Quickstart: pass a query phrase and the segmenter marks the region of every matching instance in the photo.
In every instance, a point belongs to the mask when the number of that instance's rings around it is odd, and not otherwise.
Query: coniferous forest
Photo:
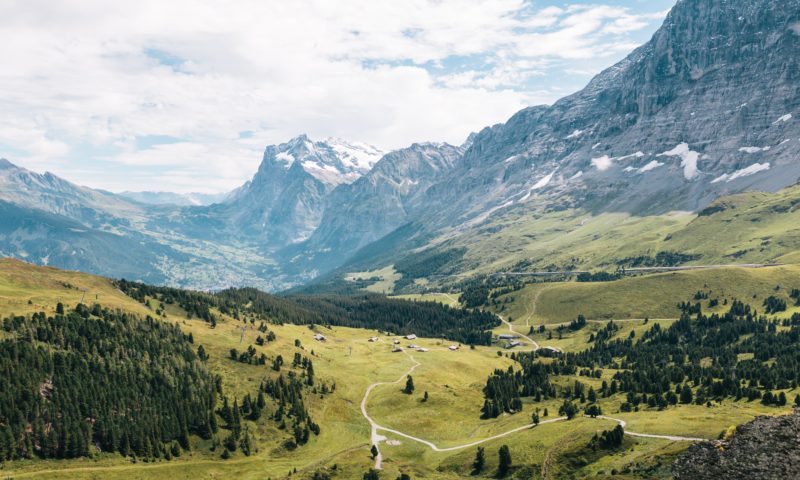
[[[209,439],[216,429],[213,411],[219,387],[219,380],[211,375],[196,354],[190,338],[184,335],[177,326],[151,318],[141,319],[126,313],[107,310],[96,304],[92,309],[80,304],[75,310],[50,316],[40,313],[25,317],[5,318],[2,325],[7,338],[0,342],[0,460],[38,457],[47,458],[73,458],[87,455],[92,444],[101,450],[146,458],[161,457],[176,444],[188,449],[190,433]]]

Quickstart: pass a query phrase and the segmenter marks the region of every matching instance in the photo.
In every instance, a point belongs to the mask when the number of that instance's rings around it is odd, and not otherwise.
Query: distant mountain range
[[[673,212],[698,212],[723,196],[754,190],[775,192],[800,180],[800,0],[681,0],[650,41],[593,79],[586,88],[551,105],[525,108],[504,124],[483,129],[460,146],[424,142],[391,152],[337,139],[314,141],[303,135],[286,143],[267,147],[261,164],[253,179],[222,199],[143,192],[118,195],[76,186],[49,173],[42,175],[0,162],[0,196],[3,224],[0,230],[0,253],[42,263],[158,283],[205,288],[247,284],[274,290],[309,281],[330,272],[367,271],[394,265],[408,277],[428,281],[437,276],[484,273],[513,268],[537,269],[551,266],[596,268],[611,265],[623,256],[650,255],[671,248],[662,237],[646,240],[618,237],[620,222],[640,222],[642,229],[685,224]],[[405,288],[423,288],[419,280]],[[581,237],[580,246],[567,240]]]
[[[118,195],[141,203],[153,205],[199,206],[206,206],[224,201],[228,197],[230,193],[224,193],[214,194],[197,192],[185,193],[178,193],[158,191],[140,191],[136,192],[132,191],[124,191]]]

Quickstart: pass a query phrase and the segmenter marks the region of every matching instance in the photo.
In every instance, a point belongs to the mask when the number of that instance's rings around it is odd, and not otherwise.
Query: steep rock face
[[[282,245],[300,242],[309,237],[319,224],[324,210],[326,196],[338,185],[347,185],[367,173],[383,152],[376,148],[362,144],[349,143],[338,139],[330,139],[324,142],[314,142],[304,134],[286,143],[267,147],[260,167],[253,179],[235,192],[226,203],[226,207],[222,211],[237,233],[254,238],[269,245]]]
[[[673,471],[677,480],[710,480],[734,478],[745,479],[787,479],[800,477],[800,410],[795,410],[795,414],[773,417],[763,416],[737,428],[732,438],[719,444],[705,442],[693,445],[673,463]]]
[[[358,249],[379,239],[417,216],[416,208],[422,206],[418,201],[430,185],[446,177],[464,152],[462,148],[446,144],[420,143],[390,153],[383,157],[368,174],[349,185],[342,185],[334,190],[326,202],[325,213],[319,226],[309,240],[295,249],[290,249],[287,256],[298,261],[298,265],[310,265],[319,270],[325,270],[337,265]],[[303,253],[299,259],[294,256],[299,252]]]
[[[427,203],[445,206],[429,218],[438,226],[473,220],[479,222],[488,212],[532,202],[548,202],[556,206],[582,206],[595,210],[619,210],[640,214],[661,213],[671,210],[698,210],[720,195],[750,189],[776,190],[800,179],[800,163],[797,156],[800,136],[800,38],[796,27],[800,21],[800,0],[681,0],[651,41],[593,79],[584,90],[548,106],[532,107],[519,112],[505,124],[480,131],[450,179],[428,190]]]

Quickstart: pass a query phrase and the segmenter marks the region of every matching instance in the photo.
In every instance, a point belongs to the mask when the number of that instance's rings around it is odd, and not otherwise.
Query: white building
[[[452,351],[457,351],[459,348],[460,347],[456,345],[452,345],[447,348]]]
[[[319,334],[319,333],[314,335],[314,339],[318,341],[325,341],[326,339],[325,335]]]
[[[378,337],[370,337],[368,341],[371,342],[376,342],[378,341]]]
[[[404,337],[408,340],[413,340],[417,339],[417,336],[415,334],[411,334]]]

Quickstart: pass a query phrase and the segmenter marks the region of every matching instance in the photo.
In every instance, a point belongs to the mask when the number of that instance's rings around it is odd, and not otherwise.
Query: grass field
[[[396,298],[412,301],[429,301],[441,303],[453,307],[459,307],[459,294],[439,293],[429,293],[427,294],[406,294],[393,296]]]
[[[378,332],[356,329],[315,327],[329,339],[325,343],[312,340],[315,332],[305,326],[270,325],[278,340],[260,348],[270,359],[279,353],[289,359],[297,350],[313,359],[317,380],[336,384],[336,392],[323,398],[309,394],[306,401],[313,419],[321,425],[321,434],[293,452],[279,446],[285,434],[264,419],[252,425],[260,450],[249,458],[237,453],[227,462],[208,450],[208,443],[193,438],[193,451],[177,460],[134,464],[116,455],[98,454],[94,458],[68,461],[24,461],[1,465],[0,474],[12,478],[91,479],[188,479],[233,478],[242,479],[287,478],[289,471],[298,470],[291,478],[309,478],[315,471],[323,469],[342,479],[359,478],[373,463],[369,453],[370,427],[358,408],[369,383],[398,380],[413,364],[408,354],[390,352],[391,336],[376,344],[367,340]],[[479,416],[485,379],[495,368],[505,369],[514,363],[495,347],[462,348],[455,353],[446,349],[450,343],[434,339],[418,339],[413,342],[430,350],[411,354],[421,364],[414,372],[415,394],[403,395],[398,384],[375,387],[367,404],[370,415],[380,424],[432,441],[442,448],[465,444],[527,424],[534,406],[527,402],[522,413],[482,421]],[[611,421],[580,418],[569,422],[548,424],[485,443],[488,464],[483,476],[491,477],[496,469],[498,447],[509,444],[518,478],[560,478],[564,476],[591,477],[636,466],[653,467],[687,445],[663,440],[629,438],[621,451],[595,459],[585,457],[581,450],[596,431],[615,426]],[[85,274],[31,266],[17,261],[0,260],[0,314],[23,314],[42,310],[53,313],[57,301],[73,307],[86,292],[86,303],[98,302],[138,314],[154,314],[151,310],[117,291],[109,280]],[[785,410],[765,407],[756,402],[728,402],[710,407],[674,406],[663,412],[647,411],[617,415],[621,396],[601,400],[605,412],[626,420],[632,430],[660,434],[694,435],[712,438],[729,425],[743,422],[760,413],[775,414]],[[226,317],[214,330],[202,321],[189,320],[178,307],[168,306],[166,321],[176,322],[210,353],[209,369],[222,376],[224,390],[229,396],[253,393],[263,377],[276,374],[267,367],[244,364],[227,359],[230,348],[244,349],[254,341],[257,331],[246,327],[242,340],[242,323]],[[402,471],[415,478],[452,479],[469,477],[475,448],[436,453],[424,445],[387,433],[390,443],[383,442],[384,479],[393,479]],[[585,348],[589,334],[603,325],[592,323],[579,332],[550,340],[544,335],[534,335],[535,341],[569,351]],[[635,331],[637,336],[650,326],[640,322],[621,322],[620,336]],[[664,473],[662,468],[632,478],[647,478]],[[558,401],[536,405],[547,407],[554,417]],[[527,333],[520,316],[515,320],[518,330]],[[579,377],[559,377],[557,382],[572,382]],[[795,276],[797,271],[789,268],[779,275]],[[579,378],[589,386],[603,381]],[[420,402],[425,390],[430,394],[428,402]],[[444,300],[439,296],[417,300]],[[603,378],[610,378],[612,371],[606,371]]]
[[[512,318],[514,323],[535,325],[567,322],[582,314],[589,319],[603,320],[612,319],[677,318],[680,312],[676,305],[678,301],[700,302],[706,311],[723,312],[726,308],[725,301],[740,300],[760,311],[764,310],[762,304],[767,296],[774,295],[785,299],[790,307],[783,315],[787,316],[800,310],[788,296],[792,288],[800,288],[800,265],[746,269],[742,268],[724,268],[673,272],[627,277],[616,281],[587,283],[571,282],[530,284],[521,290],[501,297],[500,301],[510,298],[501,314]],[[708,294],[708,300],[694,300],[694,296],[699,290]],[[719,307],[708,309],[708,301],[715,298],[719,300]]]
[[[402,278],[402,274],[396,272],[393,265],[390,265],[381,269],[370,271],[349,273],[345,277],[345,281],[368,280],[374,279],[376,280],[372,283],[363,289],[367,292],[389,294],[394,293],[395,283]]]

